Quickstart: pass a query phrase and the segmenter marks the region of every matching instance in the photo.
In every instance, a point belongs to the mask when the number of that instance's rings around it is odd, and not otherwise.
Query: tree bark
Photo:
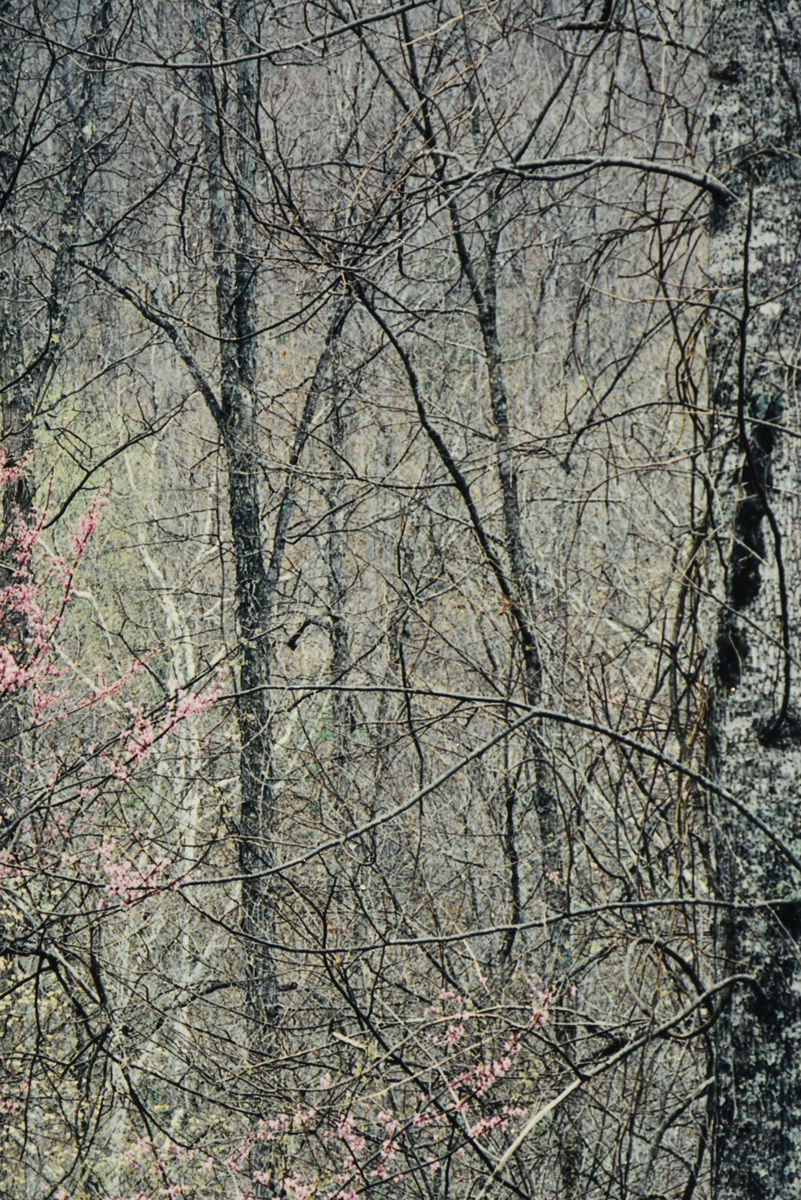
[[[253,63],[241,62],[231,81],[225,70],[198,72],[201,130],[208,182],[209,222],[214,263],[219,351],[219,403],[211,408],[223,443],[227,467],[229,512],[235,564],[237,625],[241,645],[237,711],[240,741],[239,865],[242,875],[241,926],[246,942],[246,1000],[255,1035],[252,1047],[257,1058],[264,1052],[266,1031],[277,1018],[277,976],[269,943],[273,941],[274,918],[266,872],[273,867],[272,838],[274,819],[270,755],[268,686],[270,673],[268,577],[263,553],[255,424],[255,297],[256,275],[248,201],[252,185],[252,156],[249,152],[248,119],[254,102]],[[245,4],[220,17],[224,49],[233,37],[241,58],[251,46]],[[213,46],[206,28],[204,10],[197,6],[195,33],[201,57],[213,58]]]
[[[712,174],[735,193],[731,201],[714,200],[710,220],[710,270],[713,290],[708,345],[714,427],[712,469],[717,491],[716,540],[711,553],[711,574],[718,605],[713,621],[715,702],[711,729],[712,757],[719,782],[750,805],[790,847],[799,847],[798,781],[801,777],[801,720],[797,694],[801,580],[798,551],[798,413],[796,365],[800,332],[798,231],[801,201],[801,8],[797,1],[715,0],[710,6],[709,73],[709,126],[713,153]],[[717,1030],[718,1103],[714,1193],[718,1200],[780,1200],[801,1190],[801,983],[798,948],[801,923],[797,879],[781,851],[744,817],[730,808],[718,810],[718,867],[726,898],[755,907],[733,910],[719,927],[725,971],[752,974],[753,985],[736,985]]]

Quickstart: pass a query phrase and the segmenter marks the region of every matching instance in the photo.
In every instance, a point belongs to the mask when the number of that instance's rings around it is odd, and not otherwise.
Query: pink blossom
[[[0,692],[10,692],[25,685],[28,680],[28,675],[25,669],[18,664],[7,645],[2,645],[0,649]]]
[[[148,757],[151,747],[156,739],[156,732],[150,720],[144,716],[139,709],[135,715],[134,730],[130,733],[126,753],[126,761],[138,766]]]
[[[4,448],[0,447],[0,488],[4,488],[11,484],[16,483],[27,474],[30,469],[33,458],[33,452],[29,450],[15,463],[10,465]]]
[[[252,1148],[253,1137],[253,1133],[248,1133],[242,1140],[238,1147],[226,1162],[226,1166],[231,1170],[236,1170],[240,1169],[248,1157]]]
[[[108,484],[101,493],[92,501],[87,509],[78,520],[74,529],[69,532],[69,536],[74,557],[78,558],[82,557],[86,550],[88,542],[98,529],[102,513],[108,503]]]
[[[533,989],[533,997],[531,1006],[532,1010],[532,1023],[535,1028],[543,1026],[548,1021],[548,1012],[549,1006],[552,1000],[552,995],[550,991],[541,991]]]
[[[24,878],[26,869],[20,862],[17,855],[10,849],[4,848],[0,850],[0,882],[13,882],[20,881]],[[8,819],[13,819],[14,814],[13,809],[7,813]]]
[[[207,692],[188,696],[177,705],[173,723],[176,724],[190,716],[199,714],[207,710],[222,694],[222,689],[212,689]]]
[[[130,860],[116,861],[108,861],[103,865],[108,881],[105,889],[107,893],[120,899],[124,908],[148,894],[160,891],[162,884],[166,881],[161,878],[170,871],[171,863],[168,858],[158,858],[143,869],[138,868]],[[96,853],[108,858],[116,846],[115,839],[104,838],[103,846]]]
[[[304,1182],[301,1176],[294,1173],[292,1176],[285,1177],[282,1182],[282,1186],[287,1195],[293,1196],[297,1200],[309,1200],[316,1190],[316,1185]],[[258,1182],[269,1183],[270,1181],[269,1176],[261,1179],[256,1178],[262,1173],[254,1172],[253,1176]]]
[[[399,1123],[394,1117],[391,1111],[387,1110],[380,1110],[377,1115],[377,1120],[384,1125],[387,1133],[391,1135],[399,1128]]]
[[[299,1104],[293,1116],[292,1121],[293,1128],[298,1129],[302,1128],[314,1119],[318,1114],[318,1110],[313,1107],[304,1112]]]
[[[481,1119],[471,1127],[470,1132],[474,1138],[479,1139],[492,1130],[504,1131],[508,1128],[509,1122],[507,1118],[497,1115],[493,1115]]]
[[[14,533],[14,542],[15,548],[14,557],[18,564],[17,571],[18,575],[25,573],[33,553],[41,537],[47,513],[41,513],[35,507],[31,513],[33,524],[29,524],[19,516]]]
[[[349,1115],[341,1120],[336,1127],[336,1132],[339,1137],[346,1140],[352,1133],[353,1119],[351,1115]]]

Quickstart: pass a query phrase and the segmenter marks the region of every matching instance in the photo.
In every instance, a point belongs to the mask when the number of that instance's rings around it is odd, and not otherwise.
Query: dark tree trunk
[[[269,871],[273,865],[274,804],[272,796],[268,690],[270,671],[268,582],[262,543],[255,417],[255,303],[257,278],[248,200],[252,194],[253,157],[250,148],[249,122],[254,102],[253,63],[241,62],[230,78],[226,70],[198,72],[202,140],[207,169],[209,216],[214,261],[219,345],[219,402],[210,404],[224,446],[228,478],[229,511],[235,565],[237,622],[240,646],[237,713],[241,747],[240,758],[239,866],[242,874],[241,925],[245,938],[247,1007],[253,1026],[251,1048],[257,1060],[265,1054],[267,1031],[277,1017],[277,983],[275,963],[268,944],[273,941],[274,915],[269,896]],[[251,46],[248,5],[240,5],[219,18],[223,52],[234,46],[241,59]],[[205,23],[205,10],[197,6],[195,32],[201,57],[214,59],[216,43]]]
[[[713,205],[710,222],[710,268],[714,291],[709,330],[710,391],[714,408],[713,467],[717,495],[716,536],[711,555],[712,582],[718,602],[713,631],[716,696],[711,728],[713,761],[719,782],[751,808],[786,845],[798,849],[801,832],[801,708],[797,692],[801,589],[798,534],[799,478],[797,367],[800,334],[798,229],[801,216],[801,6],[796,1],[716,0],[710,5],[709,112],[714,175],[732,189],[734,199]],[[718,864],[726,898],[755,905],[735,910],[719,926],[726,972],[748,972],[755,982],[734,986],[718,1030],[718,1118],[714,1191],[718,1200],[782,1200],[801,1193],[801,989],[799,879],[778,846],[736,810],[719,807]]]

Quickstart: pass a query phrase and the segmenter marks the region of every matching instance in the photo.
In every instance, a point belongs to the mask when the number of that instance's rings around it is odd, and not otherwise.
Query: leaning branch
[[[541,719],[587,729],[609,737],[620,744],[673,769],[696,782],[734,808],[748,821],[757,827],[782,853],[795,868],[801,872],[801,860],[779,836],[758,816],[732,794],[701,773],[641,741],[594,722],[560,712],[533,706],[527,709],[519,718],[480,745],[406,800],[342,836],[330,839],[296,857],[259,873],[264,878],[307,863],[321,855],[341,847],[390,822],[414,808],[472,762],[480,758],[492,748],[533,720]],[[192,881],[195,886],[222,882],[216,878]],[[226,876],[227,883],[255,876]]]
[[[450,182],[455,185],[497,177],[510,177],[525,179],[536,177],[549,181],[564,179],[598,170],[619,168],[681,180],[711,194],[720,201],[728,202],[735,199],[735,193],[723,183],[706,172],[699,172],[661,160],[611,156],[576,156],[540,159],[507,166],[494,164],[481,171],[466,170],[461,176],[454,177]]]

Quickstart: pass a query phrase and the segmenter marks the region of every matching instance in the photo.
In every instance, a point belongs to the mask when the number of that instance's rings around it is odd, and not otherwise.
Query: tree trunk
[[[798,230],[801,206],[801,6],[794,0],[768,4],[750,0],[714,0],[710,8],[709,111],[714,175],[735,193],[731,202],[715,202],[710,220],[710,269],[714,290],[709,333],[709,368],[714,420],[712,465],[717,492],[716,541],[711,554],[712,585],[716,595],[714,666],[716,695],[712,723],[712,755],[719,783],[744,801],[789,847],[799,846],[798,782],[801,777],[801,714],[796,693],[801,584],[798,551],[798,410],[795,392],[799,334]],[[715,1166],[716,1200],[782,1200],[801,1191],[801,970],[798,953],[801,916],[793,870],[776,844],[733,808],[719,808],[718,864],[725,898],[754,906],[731,911],[719,928],[726,971],[751,973],[754,983],[734,987],[718,1030],[718,1124]]]
[[[255,417],[255,302],[256,274],[249,207],[253,170],[248,124],[254,101],[253,63],[243,61],[230,80],[225,70],[198,72],[198,92],[201,105],[201,133],[208,177],[209,222],[214,263],[219,351],[219,403],[211,408],[224,446],[228,479],[228,500],[235,565],[237,626],[241,645],[237,712],[241,747],[240,760],[239,866],[242,874],[241,927],[245,937],[247,1009],[252,1022],[251,1050],[258,1061],[267,1049],[266,1033],[277,1017],[277,974],[271,949],[275,921],[268,878],[263,875],[272,868],[274,811],[271,778],[268,684],[270,676],[269,621],[270,593],[262,543]],[[221,17],[222,49],[235,45],[242,59],[252,47],[247,4]],[[195,33],[201,57],[213,57],[214,47],[205,25],[205,12],[197,6]]]

